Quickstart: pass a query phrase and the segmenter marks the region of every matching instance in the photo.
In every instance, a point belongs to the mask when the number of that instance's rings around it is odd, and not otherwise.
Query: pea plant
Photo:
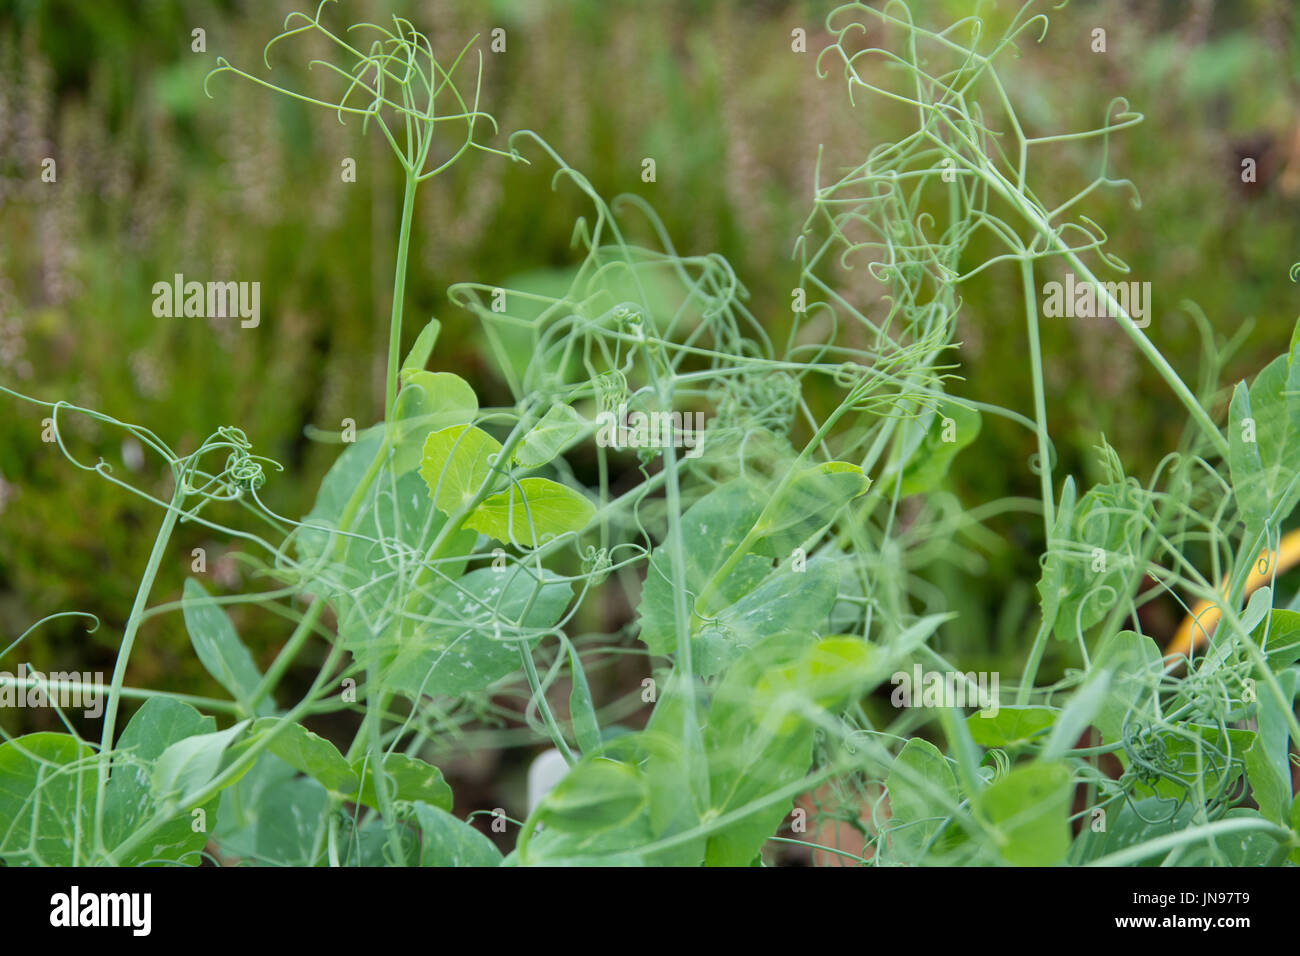
[[[1019,44],[1043,38],[1049,23],[1027,3],[999,36],[976,17],[931,30],[896,0],[878,8],[851,2],[830,13],[818,73],[843,76],[853,105],[908,116],[915,129],[834,177],[819,160],[811,210],[794,248],[800,283],[787,304],[751,311],[745,286],[722,256],[679,253],[649,205],[632,195],[608,201],[535,132],[517,131],[497,150],[470,43],[446,66],[408,20],[331,29],[324,12],[292,14],[266,50],[312,41],[329,53],[311,64],[338,85],[335,99],[276,84],[221,59],[206,85],[247,81],[378,129],[403,171],[382,419],[347,439],[305,517],[278,515],[261,496],[280,470],[239,427],[223,426],[185,455],[145,428],[88,408],[2,391],[40,411],[68,462],[158,506],[162,520],[120,640],[98,741],[68,730],[5,737],[0,749],[0,858],[8,865],[166,864],[357,865],[751,865],[792,842],[856,864],[1244,864],[1300,862],[1300,803],[1292,795],[1300,599],[1276,593],[1278,538],[1300,495],[1300,340],[1224,401],[1217,384],[1228,350],[1204,321],[1205,367],[1194,387],[1182,380],[1143,331],[1125,283],[1101,282],[1090,267],[1126,273],[1099,226],[1076,208],[1103,189],[1137,190],[1110,170],[1111,138],[1142,119],[1121,99],[1103,107],[1096,129],[1030,136],[1005,79]],[[552,184],[587,204],[572,234],[578,261],[566,289],[549,294],[475,281],[452,286],[450,299],[474,320],[514,404],[486,408],[465,378],[437,367],[438,320],[413,328],[403,298],[417,193],[445,169],[485,152],[553,170]],[[1058,473],[1047,423],[1038,277],[1065,266],[1185,406],[1189,427],[1152,475],[1139,481],[1099,435],[1100,484],[1083,490]],[[1042,524],[1039,625],[1022,640],[1024,670],[1004,694],[936,648],[954,614],[926,572],[955,553],[976,554],[995,514]],[[1026,413],[952,395],[962,287],[989,270],[1019,282],[1034,408]],[[435,755],[512,713],[522,725],[515,742],[553,746],[568,769],[521,821],[481,807],[485,829],[458,815]],[[948,479],[991,415],[1032,434],[1040,498],[962,507]],[[181,524],[196,524],[237,541],[260,587],[228,596],[191,577],[178,600],[155,602],[155,581]],[[196,656],[229,698],[199,698],[125,683],[142,624],[182,619]],[[105,460],[83,462],[64,441],[63,422],[77,415],[132,436],[164,465],[169,497],[120,479]],[[1176,655],[1142,632],[1137,609],[1165,596],[1210,606]],[[284,641],[263,671],[224,610],[236,604],[284,621]],[[645,676],[631,697],[597,700],[589,673],[632,655]],[[1032,180],[1030,159],[1067,149],[1096,163],[1095,176],[1068,193],[1059,170]],[[869,305],[851,302],[833,268],[866,267],[880,295]],[[591,627],[611,595],[626,595],[636,612],[604,632]],[[351,739],[326,739],[306,725],[330,714],[350,717]],[[847,825],[858,837],[853,849],[816,842],[823,822]],[[1050,685],[1038,676],[1052,642],[1074,664]],[[316,676],[291,699],[285,676],[308,667]]]

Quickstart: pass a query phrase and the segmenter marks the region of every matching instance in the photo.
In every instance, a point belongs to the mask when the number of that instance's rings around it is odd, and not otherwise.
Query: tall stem
[[[118,708],[130,655],[162,558],[178,519],[186,485],[183,469],[176,469],[174,475],[175,486],[172,497],[150,554],[145,571],[138,587],[116,660],[105,712],[99,750],[94,822],[94,846],[96,856],[103,850],[103,820],[106,790]]]
[[[1040,485],[1046,538],[1050,539],[1055,522],[1053,489],[1048,448],[1049,441],[1047,427],[1041,351],[1032,259],[1022,259],[1021,264],[1022,281],[1027,324],[1039,462]]]
[[[391,434],[394,407],[397,393],[398,377],[398,365],[400,358],[401,332],[405,281],[411,228],[418,180],[413,170],[408,170],[406,174],[402,214],[396,260],[386,376],[385,407],[386,433]]]

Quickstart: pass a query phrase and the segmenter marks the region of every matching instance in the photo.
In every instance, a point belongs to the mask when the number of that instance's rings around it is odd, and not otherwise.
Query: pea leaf
[[[322,832],[327,824],[328,793],[320,783],[311,778],[296,777],[273,782],[265,792],[255,826],[255,857],[261,864],[281,866],[313,866],[321,862],[325,843]]]
[[[9,866],[68,866],[85,862],[93,846],[93,807],[96,777],[94,760],[90,746],[67,734],[40,732],[19,737],[0,745],[0,857]]]
[[[1119,801],[1104,809],[1106,816],[1097,819],[1101,827],[1094,831],[1091,818],[1085,818],[1085,825],[1075,843],[1070,862],[1081,863],[1115,853],[1186,828],[1193,822],[1198,808],[1191,802],[1176,804],[1153,796],[1134,801]],[[1157,866],[1164,855],[1154,855],[1137,864],[1141,866]]]
[[[173,796],[183,805],[189,800],[190,795],[209,784],[219,773],[224,752],[247,728],[250,720],[242,720],[226,730],[190,736],[169,745],[158,757],[153,767],[152,788],[155,799],[160,801]]]
[[[154,764],[169,746],[194,736],[215,731],[215,719],[201,714],[189,704],[168,697],[151,697],[137,710],[125,727],[114,749],[111,773],[105,793],[104,844],[113,851],[156,815],[159,809],[150,787]],[[173,819],[154,832],[146,842],[123,854],[114,854],[115,863],[124,866],[144,865],[149,863],[178,862],[196,865],[209,836],[204,828],[196,830],[190,808],[180,808]],[[203,818],[214,823],[218,810],[219,793],[203,806]]]
[[[500,541],[531,548],[554,536],[583,530],[596,515],[595,506],[582,494],[552,480],[538,477],[527,477],[514,482],[508,490],[491,496],[480,503],[465,521],[465,525]]]
[[[1049,542],[1049,550],[1043,562],[1038,588],[1044,622],[1052,626],[1056,620],[1062,603],[1070,594],[1071,587],[1066,580],[1066,562],[1052,550],[1068,542],[1073,528],[1077,494],[1073,477],[1068,475],[1063,485]]]
[[[704,738],[710,773],[710,805],[703,818],[710,819],[741,811],[740,819],[709,835],[705,858],[706,865],[739,866],[750,864],[790,810],[790,801],[759,803],[763,797],[803,777],[811,762],[816,719],[883,680],[887,669],[880,653],[859,638],[832,637],[810,645],[801,633],[786,633],[767,638],[734,664],[722,678],[715,693]]]
[[[192,645],[204,668],[227,690],[246,712],[252,712],[251,697],[261,681],[262,675],[225,612],[213,601],[198,580],[187,578],[184,585],[182,611]],[[256,709],[257,714],[274,713],[275,703],[267,696],[260,701]]]
[[[1287,849],[1275,836],[1260,830],[1247,830],[1218,835],[1213,838],[1192,843],[1179,861],[1180,865],[1195,866],[1258,867],[1279,865],[1286,859]],[[1251,808],[1238,807],[1227,811],[1223,819],[1249,819],[1263,821],[1261,814]]]
[[[450,811],[452,804],[452,793],[439,768],[406,754],[394,752],[386,755],[382,764],[391,800],[423,801],[433,806]],[[375,784],[374,767],[362,756],[353,762],[352,771],[361,782],[360,790],[348,795],[354,801],[376,809],[379,805]]]
[[[338,749],[329,741],[311,732],[297,722],[289,722],[287,727],[279,727],[284,721],[280,718],[262,718],[252,725],[252,736],[257,738],[279,728],[278,732],[267,746],[267,750],[294,768],[314,778],[328,790],[345,795],[355,793],[359,782],[355,773]]]
[[[1291,711],[1296,692],[1297,671],[1289,670],[1275,675],[1286,702],[1285,706],[1279,705],[1270,688],[1261,681],[1257,683],[1258,709],[1257,713],[1258,735],[1245,754],[1246,770],[1253,794],[1262,814],[1273,822],[1286,825],[1292,797],[1289,730],[1287,716]]]
[[[762,511],[753,528],[762,538],[755,551],[780,558],[787,555],[814,533],[829,523],[840,508],[867,491],[871,483],[859,466],[841,461],[830,461],[799,471],[776,494]]]
[[[554,624],[562,615],[573,595],[570,585],[543,571],[541,578],[532,568],[518,566],[508,569],[482,568],[436,587],[432,594],[433,611],[425,621],[417,621],[396,647],[382,648],[392,654],[384,677],[388,687],[412,695],[461,695],[483,689],[521,667],[519,631],[523,631],[530,645],[538,640],[537,632]]]
[[[560,404],[551,407],[537,424],[524,437],[515,451],[514,460],[522,467],[535,468],[550,462],[587,433],[589,425],[571,406]]]
[[[638,815],[648,802],[648,793],[644,776],[633,766],[600,755],[573,767],[544,800],[538,818],[544,825],[566,833],[584,833],[594,830],[608,830],[624,825]]]
[[[422,867],[492,867],[502,864],[502,854],[487,837],[468,823],[459,819],[442,808],[417,800],[413,805],[413,814],[420,830],[421,840],[419,860]]]
[[[1057,639],[1075,641],[1078,631],[1088,631],[1105,617],[1117,596],[1126,588],[1126,580],[1141,559],[1141,539],[1146,527],[1144,490],[1132,479],[1093,486],[1075,506],[1063,496],[1039,585],[1045,619],[1051,621]]]
[[[1050,866],[1062,861],[1070,847],[1071,839],[1069,824],[1070,801],[1073,791],[1069,766],[1058,762],[1046,763],[1037,762],[1016,767],[973,797],[972,806],[978,816],[986,821],[1003,858],[1013,864],[1024,866]]]
[[[915,864],[922,861],[935,838],[944,827],[961,798],[954,773],[940,751],[932,744],[920,738],[911,738],[897,756],[886,780],[889,796],[890,819],[889,836],[892,847],[902,862]]]
[[[594,751],[601,746],[601,735],[590,690],[581,661],[575,647],[570,642],[568,646],[570,663],[571,687],[569,702],[570,716],[578,746],[584,753]]]
[[[544,828],[530,837],[518,859],[526,864],[633,866],[697,866],[703,858],[703,840],[686,841],[650,854],[641,849],[665,837],[698,827],[699,814],[691,804],[691,790],[686,780],[680,741],[653,730],[619,737],[584,757],[541,801],[527,826],[542,822]]]
[[[1264,652],[1270,668],[1274,673],[1279,673],[1300,659],[1300,613],[1293,610],[1275,608],[1253,629],[1252,636]]]
[[[1300,366],[1289,361],[1289,356],[1280,356],[1259,372],[1249,389],[1241,382],[1235,388],[1229,411],[1229,464],[1235,497],[1249,527],[1258,528],[1268,521],[1285,521],[1300,498],[1300,423]]]
[[[718,608],[707,617],[690,616],[694,668],[699,676],[714,676],[758,641],[789,629],[791,620],[806,630],[807,640],[825,623],[837,595],[839,575],[834,559],[817,556],[799,572],[788,561],[775,568],[771,559],[753,553],[744,555],[718,581],[712,603]],[[681,517],[682,551],[689,606],[760,520],[765,500],[761,486],[741,480],[727,483],[699,499]],[[671,549],[662,545],[652,552],[638,610],[641,628],[640,637],[653,654],[668,655],[677,649]]]
[[[445,372],[432,372],[412,368],[403,370],[400,375],[401,387],[394,408],[394,447],[391,465],[394,474],[401,475],[414,469],[422,463],[426,439],[429,434],[449,427],[465,425],[473,420],[478,411],[477,396],[467,382],[459,376]]]
[[[899,481],[901,495],[911,495],[932,491],[941,484],[957,454],[975,440],[981,430],[982,420],[979,412],[956,401],[942,402],[938,409],[927,412],[920,421],[911,426],[923,432],[923,437],[916,448],[907,456]]]
[[[1032,741],[1043,742],[1047,737],[1041,733],[1054,724],[1057,712],[1051,708],[1039,706],[1001,706],[995,715],[986,716],[980,711],[966,718],[972,739],[978,744],[986,748],[1005,748],[1022,746]]]
[[[433,432],[427,437],[419,470],[438,509],[449,515],[469,504],[492,473],[494,463],[502,450],[500,443],[479,428],[468,425],[457,425]]]
[[[1163,667],[1161,651],[1151,638],[1128,631],[1119,631],[1099,648],[1094,660],[1094,667],[1112,672],[1113,678],[1105,696],[1093,719],[1093,724],[1101,731],[1103,742],[1114,743],[1120,740],[1125,717],[1160,682]]]
[[[250,769],[228,790],[221,795],[212,837],[223,856],[241,859],[255,859],[268,855],[257,846],[260,820],[269,813],[278,811],[283,805],[274,799],[274,789],[277,783],[295,778],[296,770],[267,751],[261,751]]]
[[[441,324],[436,318],[431,318],[418,335],[416,340],[403,362],[401,371],[405,372],[409,369],[420,370],[424,369],[433,350],[440,332]]]

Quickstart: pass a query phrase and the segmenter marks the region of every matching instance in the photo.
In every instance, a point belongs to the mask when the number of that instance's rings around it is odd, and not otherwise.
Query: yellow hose
[[[1296,529],[1283,536],[1277,553],[1266,550],[1261,552],[1245,584],[1244,597],[1248,597],[1261,587],[1271,582],[1275,575],[1279,575],[1300,564],[1300,529]],[[1197,603],[1181,624],[1173,639],[1166,648],[1166,657],[1188,656],[1191,652],[1195,635],[1195,645],[1198,649],[1204,645],[1221,615],[1217,605],[1208,601],[1202,601]],[[1227,583],[1226,577],[1220,588],[1226,593]]]

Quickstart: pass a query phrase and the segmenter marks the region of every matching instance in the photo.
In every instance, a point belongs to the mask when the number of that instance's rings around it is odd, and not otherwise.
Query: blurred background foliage
[[[149,427],[184,454],[223,423],[243,427],[258,452],[284,464],[262,493],[281,514],[303,516],[338,446],[307,440],[305,428],[337,432],[346,417],[364,427],[381,416],[384,351],[400,190],[397,168],[379,135],[225,75],[201,87],[218,54],[260,74],[263,44],[297,5],[283,0],[2,0],[0,17],[0,382],[45,400],[67,399]],[[798,273],[791,248],[809,209],[819,144],[829,180],[875,145],[907,134],[899,119],[850,105],[841,76],[816,77],[829,3],[791,0],[344,0],[333,22],[409,16],[448,58],[476,33],[485,58],[482,106],[500,121],[499,147],[513,129],[534,129],[606,196],[632,191],[653,203],[682,254],[723,253],[748,287],[752,312],[777,333],[785,326]],[[1004,75],[1030,136],[1097,127],[1113,97],[1123,96],[1147,121],[1112,140],[1111,169],[1141,191],[1140,210],[1124,190],[1098,190],[1082,209],[1110,234],[1108,249],[1153,287],[1152,339],[1189,383],[1215,370],[1184,302],[1204,310],[1221,346],[1242,333],[1220,381],[1249,377],[1285,347],[1300,307],[1287,267],[1300,256],[1293,225],[1300,207],[1300,122],[1297,65],[1300,16],[1288,0],[1097,0],[1057,10],[1042,44],[1027,43]],[[42,437],[33,408],[6,399],[0,409],[0,629],[5,645],[43,615],[76,608],[103,620],[91,636],[74,619],[53,620],[0,665],[107,671],[160,517],[156,510],[68,463]],[[472,316],[447,302],[447,285],[465,280],[549,290],[576,259],[570,245],[575,217],[590,213],[571,189],[552,191],[548,163],[525,166],[480,152],[421,190],[408,277],[407,344],[431,314],[444,322],[431,366],[465,374],[490,406],[511,401]],[[1096,481],[1100,433],[1117,449],[1129,473],[1144,480],[1185,427],[1180,408],[1113,323],[1044,319],[1043,346],[1057,477]],[[961,616],[938,640],[966,666],[1018,670],[1034,623],[1041,521],[1016,511],[991,521],[987,542],[930,572]],[[990,270],[964,288],[958,394],[1033,414],[1018,277],[1011,267]],[[991,417],[952,473],[948,490],[967,508],[1005,496],[1037,496],[1031,433]],[[173,277],[261,282],[262,322],[255,330],[221,319],[154,318],[152,285]],[[127,683],[211,693],[176,614],[149,621]],[[250,587],[243,567],[198,527],[181,528],[154,601],[178,597],[192,548],[204,547],[216,586]],[[103,456],[138,486],[166,496],[163,470],[100,429],[67,418],[83,462]],[[1070,193],[1094,176],[1097,154],[1071,146],[1034,170],[1040,191]],[[264,664],[284,637],[273,618],[234,613],[237,625]],[[973,2],[926,0],[912,4],[918,20],[934,26],[974,12]],[[271,55],[278,75],[323,89],[326,76],[301,70],[300,51],[287,44]],[[860,304],[880,296],[862,262],[833,277]],[[1152,633],[1172,634],[1179,615],[1173,604],[1150,606]],[[980,4],[994,31],[1020,2]],[[489,52],[490,30],[505,28],[507,51]],[[1091,52],[1093,28],[1107,30],[1107,52]],[[1242,183],[1242,159],[1257,160],[1257,182]],[[641,182],[643,158],[656,159],[657,182]],[[791,50],[793,29],[806,29],[808,53]],[[57,182],[41,182],[43,159],[56,160]],[[341,180],[344,159],[356,159],[356,183]],[[193,29],[205,30],[206,52],[191,51]],[[1057,265],[1044,266],[1038,283],[1061,278]],[[20,715],[33,726],[54,718],[44,712]]]

